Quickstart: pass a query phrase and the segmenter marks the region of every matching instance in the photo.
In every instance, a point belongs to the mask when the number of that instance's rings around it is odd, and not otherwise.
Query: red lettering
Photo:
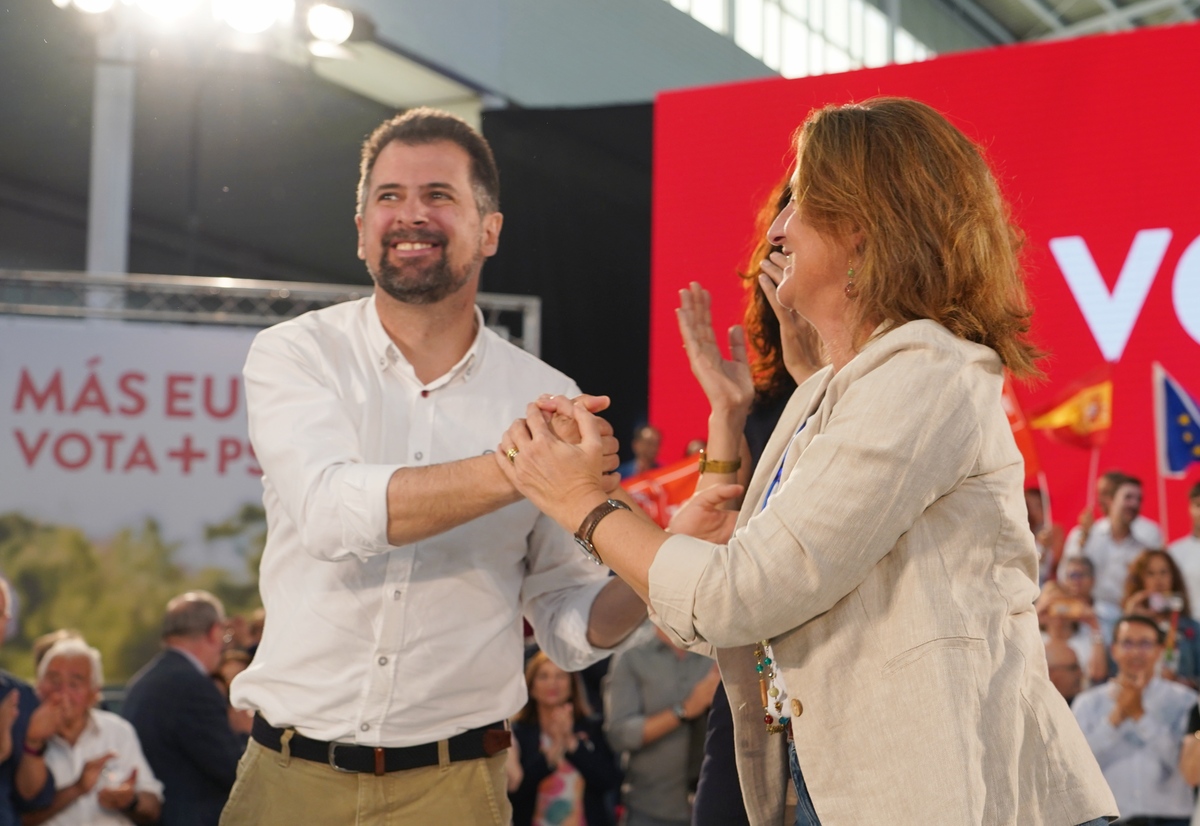
[[[146,398],[140,387],[146,380],[145,374],[138,372],[129,372],[121,375],[118,380],[118,388],[128,401],[117,408],[118,412],[125,416],[135,416],[141,414],[146,408]]]
[[[120,433],[102,432],[96,434],[98,439],[105,445],[104,460],[104,470],[111,471],[114,467],[114,454],[116,444],[124,438],[124,435]]]
[[[192,410],[181,407],[176,403],[189,403],[191,399],[191,384],[194,380],[194,376],[183,374],[169,374],[166,378],[166,416],[177,418],[190,418],[194,415]]]
[[[140,436],[122,470],[127,472],[136,467],[144,467],[153,473],[157,473],[158,469],[152,453],[144,437]]]
[[[111,413],[110,408],[97,374],[93,372],[89,374],[71,409],[72,414],[78,413],[86,408],[95,408],[107,415]]]
[[[219,440],[218,445],[218,456],[217,469],[219,475],[225,475],[230,462],[241,457],[243,450],[242,443],[239,439],[224,437]]]
[[[69,431],[60,435],[55,442],[53,449],[54,460],[65,470],[78,470],[87,464],[91,459],[93,450],[90,440],[82,433],[75,431]],[[68,449],[69,444],[79,444],[79,449],[77,458],[71,458]]]
[[[17,413],[24,409],[26,399],[30,399],[38,412],[50,401],[54,401],[54,411],[61,413],[64,409],[61,371],[56,370],[46,387],[40,393],[28,373],[27,369],[23,368],[19,382],[14,408]]]
[[[230,376],[229,381],[229,387],[226,405],[221,410],[216,409],[213,399],[213,394],[215,382],[213,376],[206,376],[204,380],[203,402],[205,411],[214,419],[221,419],[228,418],[236,412],[238,406],[239,388],[239,379],[235,376]]]
[[[32,468],[38,456],[49,436],[49,431],[45,430],[41,431],[35,443],[30,447],[26,441],[25,434],[21,429],[15,429],[14,433],[27,467]]]
[[[193,461],[200,461],[207,457],[207,452],[199,450],[194,448],[191,435],[185,435],[179,448],[173,450],[168,453],[169,458],[179,461],[184,475],[190,475]]]

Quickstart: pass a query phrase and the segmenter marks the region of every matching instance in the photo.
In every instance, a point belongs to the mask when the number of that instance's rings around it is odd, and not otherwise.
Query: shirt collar
[[[376,298],[372,294],[365,306],[366,335],[376,368],[380,371],[386,371],[394,365],[413,381],[419,384],[414,371],[383,327],[376,306]],[[487,339],[483,314],[479,307],[474,306],[476,329],[474,340],[460,361],[444,374],[431,382],[420,386],[427,391],[435,390],[448,385],[458,379],[469,380],[478,372],[477,365],[481,363],[485,354]]]
[[[204,666],[195,655],[183,649],[168,645],[168,649],[174,651],[188,659],[199,672],[205,676],[211,676]]]

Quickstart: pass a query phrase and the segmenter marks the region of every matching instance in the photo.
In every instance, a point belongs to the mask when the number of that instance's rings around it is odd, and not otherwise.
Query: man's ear
[[[355,224],[357,232],[357,257],[361,260],[366,260],[366,254],[363,233],[363,219],[361,213],[355,213]]]
[[[482,250],[485,257],[492,257],[498,250],[499,240],[503,222],[503,215],[499,212],[493,212],[484,216],[482,220]]]

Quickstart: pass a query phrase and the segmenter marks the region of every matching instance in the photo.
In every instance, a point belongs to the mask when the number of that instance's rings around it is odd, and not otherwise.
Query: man
[[[1091,560],[1095,571],[1094,599],[1096,612],[1104,638],[1110,638],[1116,618],[1121,615],[1125,584],[1130,564],[1146,548],[1133,533],[1133,525],[1140,511],[1143,494],[1141,480],[1125,475],[1117,484],[1109,503],[1104,530],[1100,530],[1101,522],[1096,524],[1081,549],[1068,547],[1066,559],[1081,554]]]
[[[1189,597],[1192,603],[1192,617],[1200,620],[1200,481],[1189,490],[1189,513],[1191,520],[1190,532],[1170,543],[1168,550],[1183,574]]]
[[[633,456],[618,467],[618,473],[623,480],[659,467],[657,459],[661,444],[661,432],[656,428],[650,425],[643,425],[636,430],[630,444]]]
[[[613,662],[605,694],[605,732],[614,750],[628,753],[623,798],[628,811],[626,826],[689,826],[691,819],[690,793],[698,776],[706,719],[720,675],[711,658],[675,647],[662,631],[657,628],[655,638],[620,653]]]
[[[1098,534],[1106,534],[1110,531],[1109,512],[1114,494],[1121,484],[1132,477],[1122,471],[1116,469],[1107,471],[1098,478],[1096,484],[1096,505],[1103,515],[1100,519],[1095,519],[1090,509],[1084,511],[1077,525],[1068,534],[1064,547],[1064,556],[1078,555],[1083,544],[1092,536]],[[1144,548],[1161,548],[1165,545],[1162,532],[1156,523],[1139,514],[1133,519],[1130,529],[1133,536]]]
[[[20,813],[49,806],[54,797],[55,788],[44,760],[46,742],[57,728],[61,710],[57,703],[47,703],[40,706],[33,689],[26,683],[5,671],[0,671],[0,826],[16,826],[19,822]],[[0,640],[5,639],[11,614],[12,596],[7,580],[0,576]]]
[[[217,823],[233,782],[242,747],[229,724],[226,702],[210,676],[219,662],[226,635],[224,607],[216,597],[206,591],[192,591],[174,598],[168,603],[161,633],[165,649],[133,677],[121,713],[134,726],[146,758],[156,777],[163,783],[165,797],[161,821],[164,826],[211,826]]]
[[[1077,653],[1067,642],[1052,640],[1045,644],[1050,681],[1069,704],[1073,703],[1077,695],[1083,690],[1083,673]]]
[[[259,579],[268,623],[252,665],[232,682],[233,704],[257,712],[248,753],[222,821],[227,826],[266,823],[507,823],[504,721],[525,703],[521,614],[528,616],[542,648],[565,670],[577,670],[602,657],[646,616],[631,589],[585,559],[566,534],[517,494],[491,456],[505,430],[539,394],[578,394],[571,380],[487,330],[475,302],[482,265],[497,250],[503,217],[498,211],[498,176],[488,143],[466,123],[441,111],[417,109],[383,123],[364,143],[359,186],[358,250],[375,284],[373,295],[284,322],[257,335],[245,366],[250,436],[261,466],[269,531]],[[612,471],[616,448],[607,438]]]
[[[58,697],[63,710],[58,731],[48,743],[45,760],[58,789],[51,807],[25,819],[25,826],[44,822],[56,826],[91,826],[156,823],[161,811],[162,786],[146,761],[133,726],[117,715],[94,707],[100,696],[103,678],[99,652],[78,638],[65,638],[51,646],[39,664],[37,690],[43,701]]]
[[[1158,826],[1188,826],[1194,805],[1192,792],[1178,768],[1190,710],[1196,705],[1197,693],[1183,686],[1154,676],[1154,669],[1163,649],[1164,633],[1151,619],[1139,616],[1122,616],[1117,624],[1112,651],[1119,672],[1112,681],[1079,694],[1072,709],[1116,798],[1123,822],[1154,824]]]

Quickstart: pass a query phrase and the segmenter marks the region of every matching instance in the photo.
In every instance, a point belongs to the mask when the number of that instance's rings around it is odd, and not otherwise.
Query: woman
[[[508,776],[514,826],[605,826],[613,823],[603,797],[620,783],[615,757],[604,738],[599,725],[591,719],[578,679],[554,665],[544,652],[536,652],[526,666],[526,678],[529,700],[512,722],[514,744],[509,753]]]
[[[831,363],[795,394],[764,453],[736,520],[716,505],[741,493],[737,485],[716,485],[680,510],[669,535],[640,517],[605,504],[598,423],[575,408],[584,441],[575,447],[553,437],[538,403],[506,433],[501,447],[518,451],[500,464],[523,493],[561,524],[575,531],[652,606],[658,623],[681,645],[714,645],[735,716],[742,787],[752,824],[780,824],[788,768],[799,799],[797,824],[1081,824],[1117,815],[1114,800],[1079,728],[1049,681],[1036,617],[1037,561],[1023,505],[1023,465],[1000,402],[1004,366],[1018,376],[1036,374],[1033,348],[1024,341],[1029,315],[1016,254],[1016,238],[996,184],[977,148],[933,109],[912,100],[880,99],[815,111],[799,131],[791,202],[769,230],[788,258],[778,300],[803,315],[818,331]],[[710,392],[715,422],[735,431],[742,422],[723,394]],[[685,343],[692,357],[705,342],[684,317]],[[789,767],[771,732],[793,732]],[[542,405],[562,411],[571,404],[560,397]]]
[[[1163,628],[1167,638],[1162,672],[1165,678],[1174,680],[1195,689],[1200,683],[1200,625],[1191,616],[1190,603],[1182,573],[1169,553],[1163,550],[1145,550],[1131,564],[1126,582],[1122,606],[1124,614],[1139,614],[1152,618]]]
[[[702,474],[696,490],[701,491],[722,483],[747,481],[794,390],[820,369],[824,362],[819,339],[811,326],[795,312],[780,305],[775,295],[786,262],[781,249],[766,238],[767,230],[791,200],[789,178],[782,179],[774,188],[757,216],[755,237],[761,238],[740,276],[749,295],[743,318],[744,335],[735,328],[731,345],[737,348],[744,336],[752,354],[746,371],[739,366],[731,372],[748,406],[738,469],[729,473],[709,472]],[[704,753],[693,808],[692,826],[735,826],[748,822],[735,767],[733,718],[724,688],[718,685],[708,717]],[[699,327],[701,334],[711,330],[708,295],[697,286],[681,293],[681,301],[689,314],[700,314]],[[720,354],[715,345],[695,351],[709,360],[699,374],[703,384],[711,370],[720,370]],[[710,449],[705,458],[720,460]],[[717,429],[724,432],[721,422],[715,422]]]

